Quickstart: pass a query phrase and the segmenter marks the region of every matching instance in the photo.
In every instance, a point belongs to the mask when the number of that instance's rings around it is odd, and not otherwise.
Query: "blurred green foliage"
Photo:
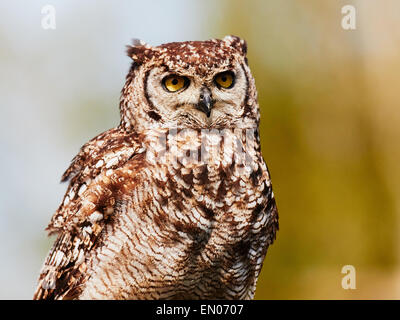
[[[249,63],[257,83],[261,113],[261,136],[263,153],[272,175],[272,180],[280,217],[280,228],[276,241],[268,252],[256,292],[256,299],[365,298],[393,297],[393,286],[383,287],[381,294],[377,287],[385,276],[392,273],[397,262],[396,240],[397,220],[395,212],[395,194],[389,189],[380,142],[385,136],[377,138],[376,124],[371,111],[376,107],[368,80],[365,51],[362,45],[363,35],[360,30],[346,31],[340,27],[342,2],[300,1],[246,1],[225,1],[216,25],[221,37],[227,34],[235,34],[247,40]],[[355,265],[358,275],[358,289],[351,292],[341,289],[341,267],[347,264]]]

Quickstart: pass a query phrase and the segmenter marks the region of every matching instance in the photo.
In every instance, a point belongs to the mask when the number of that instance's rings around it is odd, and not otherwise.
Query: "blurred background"
[[[133,38],[140,38],[153,45],[174,41],[201,40],[235,34],[247,40],[249,63],[257,84],[261,109],[261,133],[263,153],[270,169],[280,217],[280,229],[275,244],[270,248],[259,280],[255,299],[400,299],[400,74],[400,2],[395,0],[299,1],[280,0],[256,1],[225,0],[221,1],[42,1],[2,0],[0,4],[0,249],[0,299],[31,299],[42,263],[54,239],[47,238],[44,229],[61,200],[66,186],[59,183],[61,175],[82,144],[119,122],[118,101],[131,60],[125,56],[125,46]],[[356,7],[356,30],[343,30],[341,7],[348,4]],[[56,30],[44,30],[41,25],[43,5],[52,4],[56,10]],[[341,285],[343,265],[353,265],[356,270],[356,290],[344,290]]]

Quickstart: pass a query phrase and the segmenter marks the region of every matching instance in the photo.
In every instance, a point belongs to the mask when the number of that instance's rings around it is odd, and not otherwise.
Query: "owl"
[[[175,42],[153,47],[136,39],[126,52],[133,61],[121,93],[119,125],[99,135],[84,145],[62,177],[62,181],[70,181],[65,195],[47,228],[49,235],[58,235],[41,271],[34,299],[250,299],[254,297],[258,277],[269,245],[273,243],[278,229],[278,215],[268,169],[261,154],[259,132],[259,109],[255,84],[246,56],[247,46],[244,40],[234,36],[227,36],[221,40]]]

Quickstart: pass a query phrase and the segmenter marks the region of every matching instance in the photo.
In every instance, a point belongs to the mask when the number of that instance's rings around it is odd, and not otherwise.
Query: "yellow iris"
[[[177,75],[170,75],[163,80],[164,85],[167,90],[171,92],[175,92],[181,89],[185,86],[185,78]]]
[[[234,76],[232,72],[228,71],[227,72],[223,72],[219,74],[215,77],[215,81],[220,87],[227,88],[231,88],[233,85],[234,80]]]

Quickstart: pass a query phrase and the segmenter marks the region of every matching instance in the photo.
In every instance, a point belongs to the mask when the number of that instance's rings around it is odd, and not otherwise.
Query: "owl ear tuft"
[[[223,38],[223,41],[228,45],[235,48],[236,49],[241,52],[242,55],[246,55],[247,51],[247,45],[246,41],[242,39],[237,36],[232,35],[228,35]]]
[[[126,51],[128,56],[133,59],[134,62],[139,65],[143,63],[145,61],[151,58],[153,52],[153,48],[142,40],[138,39],[132,39],[132,45],[130,45],[126,46],[127,50]]]

